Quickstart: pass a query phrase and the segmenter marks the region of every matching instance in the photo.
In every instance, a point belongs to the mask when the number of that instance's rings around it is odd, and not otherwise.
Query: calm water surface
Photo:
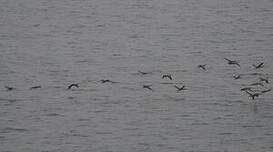
[[[248,95],[239,89],[259,81],[259,77],[269,77],[269,83],[262,86],[253,86],[253,90],[259,91],[272,88],[273,72],[273,0],[122,0],[0,0],[0,152],[7,152],[199,152],[273,152],[273,92],[265,93],[254,100],[249,99]],[[241,67],[228,65],[224,58],[239,60]],[[162,79],[161,75],[170,73],[174,80]],[[186,89],[178,93],[174,85],[181,86],[186,85]],[[264,62],[264,68],[256,69],[251,65]],[[72,83],[79,83],[80,88],[66,89]],[[119,83],[101,83],[100,79],[109,79]],[[196,68],[200,64],[207,64],[207,70]],[[143,84],[152,85],[153,91],[143,88]],[[241,74],[241,79],[234,80],[232,74]],[[30,87],[39,85],[43,87],[30,90]],[[9,92],[4,86],[16,88]],[[143,76],[138,70],[149,73]]]

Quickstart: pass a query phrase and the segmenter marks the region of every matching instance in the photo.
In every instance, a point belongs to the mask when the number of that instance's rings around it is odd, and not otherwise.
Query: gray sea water
[[[272,87],[273,75],[273,0],[78,0],[0,0],[0,152],[7,152],[273,152],[273,93],[268,91],[253,100],[239,89],[259,81],[259,77],[269,78],[269,83],[262,86],[252,86],[255,93]],[[225,58],[239,61],[241,68],[234,65],[228,65]],[[66,89],[71,83],[79,83],[79,88]],[[171,74],[174,80],[162,79],[163,74]],[[252,65],[264,62],[264,66],[256,70]],[[177,92],[175,86],[186,86],[186,90]],[[101,79],[108,79],[118,83],[100,83]],[[198,68],[199,64],[207,64],[206,71]],[[241,74],[241,79],[234,80],[232,74]],[[152,91],[142,87],[142,85],[152,85]],[[138,71],[149,73],[143,76]],[[34,86],[41,86],[41,88],[29,89]],[[10,91],[5,86],[15,88]]]

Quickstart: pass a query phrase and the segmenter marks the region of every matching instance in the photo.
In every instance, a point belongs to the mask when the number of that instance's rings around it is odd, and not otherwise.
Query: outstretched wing
[[[226,58],[224,58],[226,61],[231,62],[231,60]]]
[[[181,88],[175,85],[173,86],[178,90],[182,89]]]
[[[245,91],[249,96],[253,96],[253,94],[252,94],[246,90]]]
[[[262,67],[264,63],[263,62],[261,63],[256,67],[258,68]]]
[[[240,64],[237,62],[234,63],[239,67],[240,67]]]

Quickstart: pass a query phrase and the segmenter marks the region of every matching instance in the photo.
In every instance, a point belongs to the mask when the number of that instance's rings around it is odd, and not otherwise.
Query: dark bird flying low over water
[[[246,88],[242,88],[241,91],[252,91],[253,92],[251,87],[244,87]]]
[[[239,67],[240,67],[240,66],[239,62],[235,60],[231,60],[226,58],[224,58],[228,63],[229,65],[233,65],[231,64],[236,65]]]
[[[108,79],[103,79],[99,81],[102,83],[108,83],[106,82],[113,83],[117,83]]]
[[[150,90],[154,90],[150,87],[153,85],[144,85],[142,87]]]
[[[253,64],[251,65],[256,69],[263,68],[264,64],[262,61],[261,63],[257,65]]]
[[[40,84],[39,86],[36,86],[30,87],[30,90],[37,89],[41,88]]]
[[[172,76],[169,74],[164,74],[162,77],[162,79],[166,78],[170,78],[168,79],[172,80]]]
[[[179,87],[175,85],[174,86],[177,90],[177,92],[184,90],[185,90],[185,85],[181,86],[183,87]]]
[[[70,84],[67,89],[72,89],[72,87],[74,87],[79,88],[79,84],[77,83],[72,83],[74,84]]]
[[[143,75],[147,75],[149,73],[147,72],[139,71],[137,72]]]
[[[15,88],[7,86],[5,86],[6,90],[9,91],[16,89]]]
[[[206,65],[208,64],[204,64],[202,65],[198,65],[197,67],[201,69],[206,70]]]

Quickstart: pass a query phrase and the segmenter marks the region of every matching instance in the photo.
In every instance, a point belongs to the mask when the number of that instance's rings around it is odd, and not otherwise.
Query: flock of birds
[[[272,89],[259,90],[255,90],[254,91],[253,86],[260,86],[264,87],[264,83],[269,83],[269,78],[267,77],[259,77],[259,82],[253,83],[248,86],[250,87],[247,87],[241,88],[241,92],[242,91],[249,95],[250,98],[254,100],[257,96],[258,97],[263,94],[271,91]],[[238,61],[234,60],[231,60],[227,58],[223,58],[227,61],[227,64],[232,65],[234,65],[238,67],[241,67]],[[256,69],[259,69],[264,67],[264,62],[262,62],[256,65],[254,64],[251,65]],[[176,85],[173,86],[177,89],[177,92],[179,92],[183,90],[186,90],[186,86],[184,85],[180,87]],[[163,76],[162,74],[162,79],[168,78],[169,80],[173,80],[171,74],[164,74]],[[201,64],[197,66],[197,67],[203,70],[207,70],[207,64]],[[243,76],[234,74],[233,77],[235,80],[239,79],[243,78],[241,77]],[[151,86],[153,85],[143,85],[143,88],[150,89],[148,90],[153,90]],[[140,74],[144,75],[148,74],[147,72],[138,71]]]
[[[258,97],[263,94],[271,91],[272,89],[259,90],[255,90],[254,91],[253,86],[259,86],[264,87],[264,83],[269,83],[269,78],[267,77],[259,77],[259,82],[253,83],[248,86],[250,87],[247,87],[241,88],[241,92],[242,91],[249,95],[249,97],[253,99],[253,100],[257,97]],[[238,61],[234,60],[231,60],[227,58],[223,58],[228,62],[226,63],[230,65],[234,65],[240,67],[241,67]],[[251,65],[256,69],[260,69],[264,67],[264,62],[262,62],[256,65],[254,64]],[[205,70],[207,65],[205,64],[201,65],[198,65],[198,68]],[[233,77],[235,80],[243,78],[240,76],[242,75],[238,75],[234,74]]]
[[[258,97],[263,94],[271,91],[273,89],[255,90],[254,89],[255,86],[259,86],[264,87],[264,83],[268,84],[269,82],[269,78],[267,77],[261,77],[260,75],[259,80],[259,82],[253,83],[251,84],[247,87],[241,88],[241,91],[245,92],[250,98],[254,100],[257,96]],[[227,64],[232,65],[234,65],[238,67],[241,67],[238,61],[234,60],[231,60],[227,58],[223,58],[227,61]],[[79,83],[72,83],[66,88],[69,90],[74,88],[78,88],[80,87]],[[180,92],[187,89],[185,85],[181,86],[174,85],[174,88],[175,86],[177,92]],[[161,78],[164,79],[174,80],[171,74],[163,74]],[[258,64],[257,65],[253,64],[253,68],[258,69],[260,69],[264,67],[264,63],[262,62]],[[99,81],[101,82],[99,83],[119,83],[108,79],[103,79]],[[203,70],[207,70],[207,64],[201,64],[196,67]],[[150,84],[148,85],[142,85],[142,87],[143,89],[147,89],[153,91],[152,85]],[[4,86],[7,91],[11,91],[16,89],[16,88],[8,86]],[[30,90],[43,88],[41,87],[43,86],[39,85],[37,86],[33,86],[29,88]],[[243,76],[234,74],[233,77],[235,80],[239,79],[243,78],[241,77]],[[146,75],[150,73],[148,72],[138,71],[138,73],[142,75]]]
[[[259,82],[253,83],[248,86],[248,87],[241,88],[241,92],[242,91],[249,95],[250,98],[254,100],[257,96],[258,97],[263,94],[271,91],[272,89],[259,90],[255,90],[254,91],[253,86],[259,86],[264,87],[264,83],[269,83],[269,78],[267,77],[259,77]],[[234,65],[240,67],[241,67],[238,61],[234,60],[231,60],[227,58],[223,58],[228,62],[226,63],[230,65]],[[264,62],[260,62],[262,63],[256,64],[258,65],[252,64],[253,68],[258,69],[260,69],[264,67]],[[207,63],[202,65],[198,65],[198,68],[205,70],[206,70]],[[234,74],[233,77],[235,80],[239,79],[243,78],[241,77],[243,76]]]

